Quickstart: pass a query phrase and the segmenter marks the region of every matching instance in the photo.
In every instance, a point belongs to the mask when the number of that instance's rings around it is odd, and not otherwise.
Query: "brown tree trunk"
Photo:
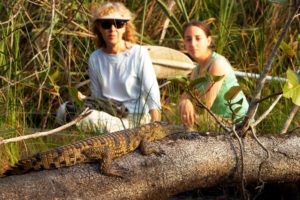
[[[0,199],[7,199],[122,199],[164,199],[178,193],[197,188],[205,188],[220,184],[240,184],[241,176],[241,156],[238,141],[229,136],[202,136],[194,134],[189,134],[190,138],[180,139],[169,139],[159,142],[155,142],[155,145],[159,145],[166,153],[161,156],[152,155],[148,156],[143,156],[137,151],[117,159],[114,162],[114,168],[122,168],[126,173],[125,178],[110,177],[101,175],[96,164],[83,164],[68,168],[63,168],[56,170],[34,172],[23,175],[0,178]],[[247,183],[259,184],[263,181],[268,183],[273,182],[292,182],[300,180],[300,137],[295,136],[291,137],[259,137],[260,141],[268,150],[271,157],[267,160],[267,152],[261,147],[257,141],[249,137],[243,140],[244,151],[243,155],[244,163],[244,176]]]

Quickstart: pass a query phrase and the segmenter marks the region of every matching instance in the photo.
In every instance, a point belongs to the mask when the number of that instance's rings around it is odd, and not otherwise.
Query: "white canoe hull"
[[[196,65],[188,56],[181,52],[177,50],[166,47],[160,46],[152,46],[148,45],[150,46],[145,46],[148,50],[158,79],[175,78],[173,77],[187,76],[193,70]],[[258,79],[260,76],[260,74],[250,73],[238,71],[235,71],[235,75],[239,77],[248,78],[253,78]],[[279,77],[267,76],[266,79],[270,81],[280,81],[285,82],[288,80],[285,78]]]
[[[165,47],[159,46],[145,46],[148,50],[158,79],[163,79],[175,77],[186,76],[190,73],[195,66],[193,62],[188,56],[181,52],[180,51]]]

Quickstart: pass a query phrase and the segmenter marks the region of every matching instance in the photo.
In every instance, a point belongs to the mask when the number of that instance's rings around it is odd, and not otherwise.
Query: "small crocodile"
[[[2,176],[21,174],[31,171],[36,171],[46,169],[53,169],[71,166],[81,163],[99,162],[101,172],[106,175],[123,177],[121,170],[111,169],[113,159],[121,156],[133,151],[138,148],[140,148],[141,153],[145,155],[153,153],[159,154],[162,153],[160,149],[151,145],[149,145],[151,141],[159,140],[171,134],[178,132],[185,132],[185,127],[183,126],[171,125],[165,122],[159,122],[157,121],[134,128],[110,133],[100,136],[96,136],[78,141],[74,143],[59,147],[53,149],[45,152],[37,153],[25,159],[20,160],[17,164],[5,171]]]

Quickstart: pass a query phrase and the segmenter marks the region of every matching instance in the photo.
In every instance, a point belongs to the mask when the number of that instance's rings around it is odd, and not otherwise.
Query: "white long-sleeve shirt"
[[[147,49],[139,45],[135,45],[127,51],[117,54],[108,54],[100,49],[95,50],[91,55],[89,59],[89,75],[91,82],[91,95],[94,97],[104,97],[116,100],[124,103],[124,104],[128,109],[130,113],[147,113],[152,109],[161,109],[159,88],[152,62]]]

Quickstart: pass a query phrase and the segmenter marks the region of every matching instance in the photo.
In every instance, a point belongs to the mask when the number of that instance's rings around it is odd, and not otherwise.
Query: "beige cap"
[[[105,3],[100,5],[100,7],[96,8],[93,13],[93,16],[94,20],[100,19],[101,20],[111,19],[122,20],[131,20],[133,19],[133,15],[132,14],[124,5],[124,4],[117,2],[111,3],[113,2],[107,2]]]
[[[122,14],[118,12],[112,12],[114,13],[110,13],[110,14],[99,17],[96,18],[102,20],[110,19],[123,20],[130,20],[130,17],[125,15],[126,14]]]

